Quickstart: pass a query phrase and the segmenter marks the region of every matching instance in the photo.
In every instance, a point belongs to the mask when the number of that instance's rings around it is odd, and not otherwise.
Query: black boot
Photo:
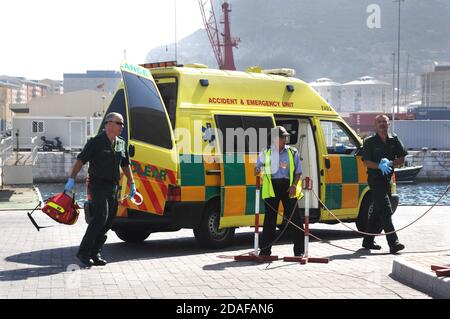
[[[105,266],[107,263],[107,261],[103,259],[100,253],[97,253],[96,256],[92,257],[93,263],[93,265],[98,266]]]
[[[400,251],[404,249],[405,247],[404,245],[398,242],[395,242],[394,244],[390,246],[390,252],[391,254],[395,254]]]
[[[101,255],[101,252],[103,244],[106,242],[107,238],[107,237],[105,234],[102,239],[97,243],[96,244],[93,250],[94,254],[92,255],[93,265],[98,266],[104,266],[107,264],[106,260],[103,259]]]

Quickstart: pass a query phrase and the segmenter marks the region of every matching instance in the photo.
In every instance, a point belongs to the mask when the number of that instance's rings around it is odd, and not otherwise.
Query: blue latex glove
[[[378,166],[378,167],[381,171],[383,175],[387,175],[392,172],[392,161],[390,161],[386,158],[382,158],[380,162]]]
[[[130,192],[129,197],[132,198],[133,198],[136,193],[136,189],[135,184],[134,182],[130,184]]]
[[[75,182],[73,178],[69,178],[64,188],[64,192],[65,191],[69,193],[72,193],[74,188]]]

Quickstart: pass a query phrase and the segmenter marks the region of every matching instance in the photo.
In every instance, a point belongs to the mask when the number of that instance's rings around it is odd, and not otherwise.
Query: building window
[[[44,131],[44,122],[42,121],[32,121],[32,133],[43,133]]]

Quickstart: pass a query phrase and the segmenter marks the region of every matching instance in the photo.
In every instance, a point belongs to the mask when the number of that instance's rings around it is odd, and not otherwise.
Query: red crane
[[[230,5],[226,0],[222,2],[223,21],[220,22],[224,24],[223,32],[220,32],[214,11],[213,0],[198,0],[203,19],[204,24],[219,67],[221,70],[236,70],[233,54],[233,47],[237,48],[240,39],[238,38],[231,37],[230,23],[230,19],[229,15],[231,11]],[[209,10],[209,16],[206,15]],[[222,36],[222,40],[221,42],[220,36]]]

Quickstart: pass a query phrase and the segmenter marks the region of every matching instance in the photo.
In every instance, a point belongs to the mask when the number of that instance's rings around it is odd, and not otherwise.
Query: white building
[[[341,112],[341,102],[342,104],[341,88],[342,84],[335,82],[328,78],[320,78],[313,82],[308,83],[330,104],[337,112]]]
[[[73,92],[81,90],[92,90],[112,94],[115,92],[121,82],[121,73],[117,71],[88,71],[84,74],[76,73],[63,73],[64,81],[64,92],[66,93]]]
[[[47,79],[44,79],[39,82],[48,85],[48,92],[47,90],[48,95],[60,95],[64,93],[63,85],[63,81]]]
[[[83,117],[90,118],[95,114],[104,113],[108,107],[112,98],[111,94],[89,90],[82,90],[84,91],[79,91],[67,93],[60,95],[50,95],[45,97],[33,99],[28,105],[29,112],[28,116],[48,116],[71,117]]]
[[[392,85],[389,83],[377,80],[375,78],[368,76],[363,76],[357,80],[346,83],[342,85],[342,94],[341,111],[346,112],[372,111],[389,112],[392,104]]]
[[[434,65],[434,70],[431,72],[427,72],[422,75],[422,106],[431,106],[450,107],[450,62],[440,64],[436,62]]]
[[[14,95],[16,95],[19,88],[17,85],[12,84],[4,82],[0,80],[0,131],[4,131],[12,128],[12,118],[13,114],[11,109],[14,99]]]

